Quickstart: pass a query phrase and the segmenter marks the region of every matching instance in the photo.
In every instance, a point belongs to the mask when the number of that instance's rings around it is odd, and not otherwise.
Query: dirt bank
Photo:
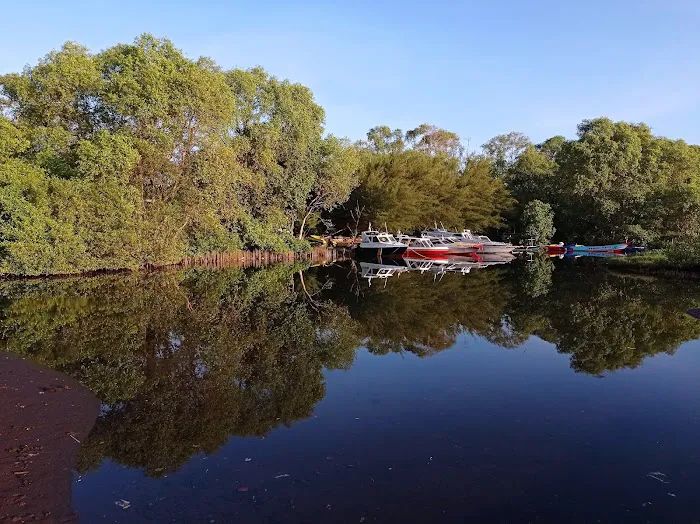
[[[99,400],[85,388],[69,377],[57,372],[11,355],[0,353],[0,393],[2,400],[0,407],[0,523],[36,522],[55,523],[76,522],[77,518],[73,511],[71,498],[72,470],[80,444],[90,431],[99,411]]]

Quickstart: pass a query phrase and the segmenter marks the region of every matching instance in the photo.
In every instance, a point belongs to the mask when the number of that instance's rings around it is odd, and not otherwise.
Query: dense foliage
[[[661,245],[696,237],[700,231],[700,146],[688,145],[683,141],[654,136],[648,126],[599,118],[583,121],[578,127],[578,137],[572,141],[558,135],[535,146],[518,134],[504,135],[484,146],[499,167],[495,174],[502,176],[519,205],[520,213],[531,201],[538,200],[550,205],[554,213],[557,238],[566,242],[609,242],[627,240],[655,245]]]
[[[29,274],[67,273],[106,268],[133,268],[177,262],[185,256],[247,247],[271,250],[304,249],[306,231],[357,232],[370,224],[409,231],[440,223],[449,228],[491,229],[515,240],[535,238],[544,244],[556,229],[556,240],[571,242],[612,242],[626,239],[652,245],[675,244],[691,247],[669,251],[683,257],[700,238],[700,147],[652,135],[649,126],[600,118],[581,122],[576,140],[557,136],[536,145],[517,131],[489,139],[479,155],[467,150],[456,133],[424,123],[406,132],[381,125],[369,130],[366,140],[356,143],[324,134],[324,113],[307,87],[272,77],[261,69],[223,71],[207,57],[191,61],[169,42],[145,34],[129,45],[120,44],[95,54],[71,42],[18,74],[0,75],[0,273]]]
[[[324,112],[308,88],[272,77],[261,69],[222,71],[210,59],[189,60],[168,41],[143,35],[130,45],[118,45],[96,54],[70,42],[19,74],[0,76],[0,271],[25,274],[58,273],[104,268],[134,267],[179,261],[184,255],[246,246],[278,250],[301,247],[292,238],[311,212],[328,209],[345,200],[356,184],[357,156],[353,146],[323,132]]]
[[[553,214],[550,205],[544,203],[539,200],[532,200],[525,205],[520,218],[520,241],[529,245],[545,245],[550,242],[555,232]]]
[[[484,156],[466,156],[457,134],[425,124],[405,133],[382,125],[367,132],[367,141],[358,143],[361,159],[358,187],[351,193],[347,202],[332,215],[333,221],[338,228],[346,228],[352,232],[366,228],[370,222],[378,226],[411,231],[441,223],[445,226],[457,229],[467,227],[478,230],[502,226],[502,214],[512,208],[513,202],[502,180],[492,176],[492,161]]]

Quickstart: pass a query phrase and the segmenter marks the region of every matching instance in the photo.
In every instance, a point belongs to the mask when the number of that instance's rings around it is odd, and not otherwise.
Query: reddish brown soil
[[[72,469],[81,441],[87,436],[98,414],[100,402],[88,390],[69,377],[52,370],[11,355],[0,353],[0,523],[11,522],[15,523],[31,522],[60,523],[77,521],[71,502]]]

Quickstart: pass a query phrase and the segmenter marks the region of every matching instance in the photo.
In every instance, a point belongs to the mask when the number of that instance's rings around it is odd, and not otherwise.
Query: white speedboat
[[[471,255],[478,254],[483,252],[483,245],[471,242],[464,242],[455,237],[444,237],[440,238],[433,238],[432,242],[441,245],[447,245],[450,255]]]
[[[370,230],[361,233],[361,241],[357,248],[357,252],[358,256],[369,256],[373,257],[390,256],[394,256],[401,255],[406,252],[408,247],[405,243],[400,242],[392,235],[388,233],[384,233],[377,231]]]
[[[403,256],[413,258],[443,258],[447,256],[450,251],[449,245],[441,242],[436,244],[426,237],[414,237],[398,234],[396,237],[398,241],[406,245],[407,249]]]
[[[463,243],[479,244],[483,247],[479,252],[488,253],[511,253],[516,248],[512,244],[503,242],[493,241],[487,236],[474,234],[471,230],[465,229],[459,233],[451,232],[443,229],[436,228],[423,232],[427,236],[454,239]]]

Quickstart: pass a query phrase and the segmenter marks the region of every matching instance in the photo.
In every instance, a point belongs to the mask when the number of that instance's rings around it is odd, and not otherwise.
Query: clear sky
[[[599,116],[649,123],[657,134],[700,144],[700,0],[605,0],[567,1],[487,0],[479,2],[419,1],[315,1],[295,2],[126,0],[117,2],[64,0],[0,0],[0,73],[18,71],[69,39],[85,45],[95,52],[119,42],[131,42],[142,31],[169,38],[190,57],[209,56],[224,68],[262,66],[274,75],[311,86],[317,100],[326,110],[328,132],[358,140],[372,126],[384,124],[405,130],[426,122],[457,132],[473,149],[494,135],[517,129],[537,141],[556,134],[573,137],[578,121]]]

